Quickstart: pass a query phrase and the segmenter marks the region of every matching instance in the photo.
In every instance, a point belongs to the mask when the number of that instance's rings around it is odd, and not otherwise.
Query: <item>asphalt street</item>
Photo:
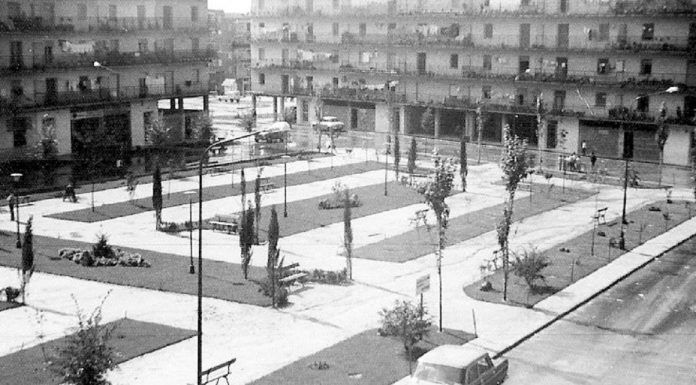
[[[645,267],[566,318],[543,331],[507,354],[510,364],[509,377],[505,385],[537,384],[632,384],[696,384],[696,279],[696,237],[688,241]]]

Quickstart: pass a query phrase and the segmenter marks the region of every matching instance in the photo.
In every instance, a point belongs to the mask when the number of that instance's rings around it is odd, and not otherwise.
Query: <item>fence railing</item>
[[[208,29],[206,16],[201,15],[198,21],[194,22],[189,18],[139,17],[83,17],[85,18],[60,16],[50,18],[37,16],[36,17],[22,16],[10,17],[6,20],[0,22],[0,32],[15,33],[40,32],[124,32],[181,30],[206,32]]]

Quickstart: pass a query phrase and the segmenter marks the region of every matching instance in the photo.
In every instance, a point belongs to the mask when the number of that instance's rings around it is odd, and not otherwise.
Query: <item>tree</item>
[[[421,120],[421,127],[424,133],[429,134],[433,134],[435,126],[435,119],[434,114],[432,108],[428,108],[423,114]]]
[[[522,253],[515,253],[515,260],[512,265],[514,274],[521,278],[523,278],[532,292],[536,289],[535,281],[539,280],[544,280],[545,277],[541,271],[550,265],[550,263],[546,257],[535,249],[528,250],[524,249]]]
[[[439,329],[442,330],[442,251],[445,245],[445,232],[447,228],[450,210],[445,200],[450,194],[453,187],[454,177],[454,167],[449,159],[443,160],[437,155],[435,155],[434,164],[434,173],[430,175],[429,180],[420,186],[418,190],[423,196],[430,210],[434,212],[437,224],[437,233],[438,239],[436,251],[437,257],[437,265],[439,280]]]
[[[660,152],[659,166],[658,181],[658,186],[661,186],[662,179],[662,175],[664,159],[664,147],[669,136],[669,128],[666,123],[666,119],[667,109],[663,101],[659,110],[658,126],[658,130],[656,135],[656,139]]]
[[[543,163],[543,158],[542,144],[545,137],[547,131],[546,128],[547,123],[546,116],[546,111],[543,100],[543,93],[540,93],[537,99],[536,107],[537,129],[537,137],[538,142],[537,146],[538,150],[538,170],[541,171]]]
[[[254,213],[251,202],[248,202],[248,208],[242,219],[239,239],[241,252],[242,264],[241,265],[245,281],[248,278],[248,270],[252,256],[252,247],[255,242],[254,219]]]
[[[400,145],[399,134],[398,129],[395,133],[394,138],[394,164],[395,172],[397,180],[398,180],[399,171],[400,159]]]
[[[348,279],[352,281],[352,250],[353,236],[351,220],[352,220],[352,205],[350,199],[350,194],[348,189],[345,189],[344,194],[344,244],[346,260],[346,270],[348,275]]]
[[[460,176],[462,184],[462,191],[466,191],[466,185],[467,187],[466,179],[468,172],[467,156],[466,147],[466,138],[463,132],[462,133],[460,143]]]
[[[256,124],[254,115],[250,113],[246,114],[245,114],[240,117],[240,123],[243,128],[248,132],[252,131]]]
[[[278,278],[276,269],[279,256],[279,251],[277,247],[279,236],[279,231],[278,216],[274,205],[271,209],[271,216],[268,231],[268,245],[267,274],[267,278],[270,285],[270,293],[272,300],[272,304],[275,308],[276,304],[276,289],[278,286]]]
[[[163,198],[162,197],[162,187],[161,172],[159,163],[156,163],[153,175],[153,187],[152,202],[156,217],[156,230],[160,230],[161,222],[162,218],[161,218]]]
[[[56,369],[62,377],[65,383],[77,385],[109,385],[110,383],[105,377],[106,372],[116,367],[116,353],[109,343],[116,325],[102,325],[102,308],[104,301],[99,305],[87,318],[78,307],[78,327],[77,332],[66,337],[67,342],[58,349],[56,360]]]
[[[422,340],[429,332],[432,323],[425,309],[415,305],[407,301],[404,300],[400,301],[396,301],[393,308],[384,308],[380,311],[381,321],[381,326],[378,332],[382,335],[399,337],[402,341],[406,352],[411,353],[414,344]]]
[[[413,174],[416,168],[417,150],[417,146],[416,141],[414,137],[412,137],[408,156],[408,161],[407,166],[409,174],[411,178],[411,182],[412,182]]]
[[[526,141],[513,134],[509,125],[504,126],[504,144],[500,164],[502,170],[504,175],[505,187],[508,194],[507,201],[504,207],[503,216],[496,228],[498,236],[498,241],[503,259],[504,281],[503,299],[507,301],[507,287],[509,275],[509,234],[512,221],[514,197],[520,181],[526,177],[530,172],[528,164],[527,147]]]
[[[213,123],[211,117],[207,114],[202,114],[196,119],[195,124],[195,131],[197,139],[198,140],[207,144],[212,142],[214,140],[215,136]]]
[[[25,303],[25,289],[34,271],[34,261],[33,238],[32,224],[33,216],[30,216],[26,225],[23,239],[22,250],[21,270],[22,274],[21,292],[22,294],[22,302]]]
[[[257,176],[255,182],[255,188],[254,195],[255,205],[254,214],[256,222],[255,239],[255,244],[259,244],[259,229],[261,213],[261,169],[258,169]]]

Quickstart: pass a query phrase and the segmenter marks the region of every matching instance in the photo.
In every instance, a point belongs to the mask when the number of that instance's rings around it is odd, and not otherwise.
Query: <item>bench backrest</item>
[[[230,366],[236,362],[236,357],[232,359],[210,368],[201,372],[201,378],[205,377],[205,381],[202,381],[203,384],[207,384],[211,382],[215,381],[221,378],[225,378],[230,374]],[[221,373],[221,375],[210,379],[210,375],[214,372],[224,368],[228,368],[227,369],[226,373]]]
[[[299,267],[299,263],[295,263],[285,266],[283,266],[278,269],[283,272],[284,272],[288,270],[294,269],[298,267]]]

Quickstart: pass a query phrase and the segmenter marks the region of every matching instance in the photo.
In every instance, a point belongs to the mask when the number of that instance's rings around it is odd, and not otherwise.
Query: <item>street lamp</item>
[[[22,246],[20,235],[20,227],[19,206],[20,200],[18,195],[17,186],[23,174],[19,173],[13,173],[10,175],[14,183],[15,189],[15,194],[16,218],[17,227],[16,236],[17,237],[16,246],[17,248],[21,248]]]
[[[632,154],[628,154],[624,150],[625,168],[624,173],[623,194],[621,228],[619,243],[619,247],[621,250],[625,250],[625,232],[627,231],[626,226],[628,224],[626,220],[627,186],[628,188],[628,171],[630,158],[632,157]],[[680,88],[676,86],[672,86],[663,91],[653,93],[645,95],[641,95],[634,98],[631,103],[629,107],[629,113],[634,102],[636,102],[641,99],[649,96],[667,93],[671,94],[674,93],[679,92]],[[631,157],[627,156],[631,155]]]
[[[195,268],[193,264],[193,248],[192,233],[193,229],[192,214],[192,202],[193,196],[197,193],[194,191],[187,191],[183,193],[189,197],[189,225],[188,227],[189,231],[190,255],[190,259],[189,274],[195,274]]]
[[[390,145],[389,140],[386,141],[388,142],[385,142],[385,168],[384,189],[384,196],[388,195],[387,185],[388,171],[388,157],[390,150]],[[388,139],[390,138],[391,137],[387,136]]]
[[[202,385],[202,266],[203,253],[202,248],[203,244],[202,221],[203,187],[203,163],[207,160],[209,152],[213,149],[233,142],[245,138],[254,136],[266,131],[266,130],[249,133],[220,141],[210,144],[206,149],[201,152],[198,167],[199,175],[199,184],[198,188],[199,200],[198,204],[199,218],[198,217],[199,225],[198,230],[199,234],[198,247],[199,251],[198,264],[197,307],[197,385]]]
[[[284,217],[288,217],[287,210],[287,160],[292,157],[287,155],[283,155],[281,158],[283,159],[284,163]]]

